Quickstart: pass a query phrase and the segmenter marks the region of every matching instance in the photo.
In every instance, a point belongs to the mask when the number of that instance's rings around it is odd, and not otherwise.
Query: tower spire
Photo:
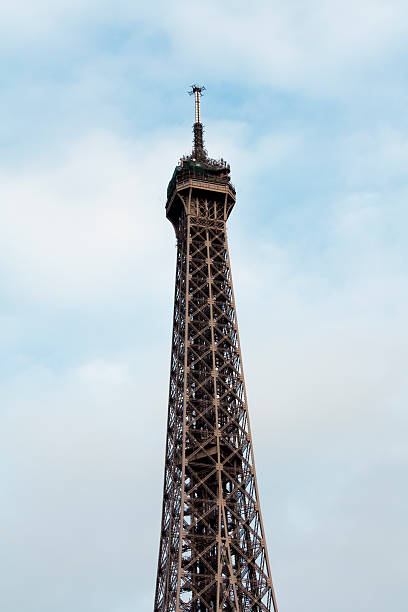
[[[197,160],[204,160],[208,157],[204,148],[203,131],[203,126],[201,122],[200,111],[200,99],[204,92],[206,88],[203,86],[198,86],[197,84],[193,84],[190,91],[188,92],[190,95],[194,95],[195,101],[195,122],[193,126],[194,139],[193,144],[193,157]]]

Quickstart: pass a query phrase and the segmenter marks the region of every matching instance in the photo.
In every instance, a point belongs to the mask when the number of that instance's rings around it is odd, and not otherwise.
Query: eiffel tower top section
[[[195,105],[195,121],[193,127],[193,148],[191,154],[183,156],[176,167],[167,189],[167,195],[166,214],[170,221],[175,225],[181,212],[180,207],[174,204],[179,194],[181,201],[190,188],[201,191],[209,191],[217,193],[224,197],[228,205],[226,209],[229,214],[235,202],[235,189],[230,180],[230,166],[224,159],[216,160],[209,157],[204,146],[203,127],[201,120],[201,113],[200,102],[205,88],[197,85],[192,85],[190,95],[194,95]]]

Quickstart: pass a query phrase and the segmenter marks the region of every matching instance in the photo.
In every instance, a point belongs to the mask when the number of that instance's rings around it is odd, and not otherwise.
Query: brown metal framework
[[[161,536],[154,612],[216,612],[277,611],[260,509],[236,315],[226,231],[226,222],[235,203],[235,191],[229,180],[229,167],[224,161],[216,162],[207,158],[202,141],[202,125],[195,122],[194,129],[195,142],[192,155],[182,159],[169,185],[166,214],[174,226],[178,243],[167,436]]]

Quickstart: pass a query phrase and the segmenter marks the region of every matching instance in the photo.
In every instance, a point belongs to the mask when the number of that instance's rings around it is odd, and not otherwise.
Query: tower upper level
[[[221,200],[225,200],[226,219],[235,203],[235,189],[230,180],[230,167],[224,159],[217,160],[209,158],[204,146],[203,131],[203,125],[201,119],[200,99],[205,88],[193,85],[189,95],[194,95],[195,103],[195,122],[193,126],[193,148],[191,154],[182,157],[175,169],[167,190],[166,214],[170,221],[175,224],[186,205],[186,199],[193,196]]]

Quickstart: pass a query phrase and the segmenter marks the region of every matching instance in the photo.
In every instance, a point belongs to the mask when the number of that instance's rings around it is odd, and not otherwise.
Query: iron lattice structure
[[[230,167],[222,161],[209,160],[204,149],[199,111],[200,88],[195,87],[196,107],[193,154],[182,159],[169,184],[166,212],[175,229],[178,244],[171,363],[168,420],[161,535],[154,612],[246,612],[277,611],[261,515],[245,389],[226,230],[226,222],[235,203],[235,190],[230,181]]]

